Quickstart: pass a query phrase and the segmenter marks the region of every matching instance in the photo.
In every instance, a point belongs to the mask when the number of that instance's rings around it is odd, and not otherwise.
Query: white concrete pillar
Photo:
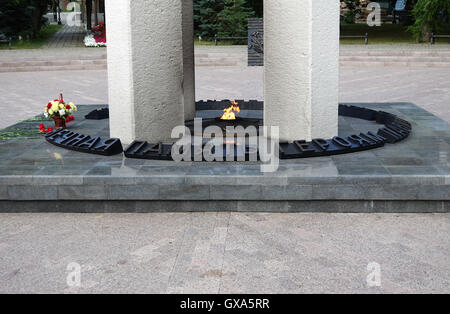
[[[264,91],[265,110],[264,114],[265,124],[269,126],[278,126],[280,130],[280,140],[284,141],[303,140],[310,140],[314,138],[329,138],[338,134],[338,123],[339,45],[339,0],[271,0],[264,2],[264,34],[265,38],[264,49],[265,66]]]
[[[166,141],[170,139],[172,130],[176,126],[184,124],[184,108],[183,75],[182,0],[124,0],[120,1],[112,0],[106,0],[106,6],[108,41],[108,70],[111,137],[119,137],[123,143],[129,143],[133,140],[144,140],[152,142]]]
[[[182,10],[183,13],[182,18],[183,42],[183,70],[184,76],[183,83],[184,105],[185,120],[192,120],[195,116],[195,67],[194,44],[194,23],[193,4],[193,0],[182,0],[183,9]]]

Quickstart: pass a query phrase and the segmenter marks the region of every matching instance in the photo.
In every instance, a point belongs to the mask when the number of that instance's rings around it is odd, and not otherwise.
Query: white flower
[[[105,43],[100,43],[96,42],[96,41],[93,35],[86,35],[84,39],[84,43],[86,47],[105,47],[108,45]]]
[[[47,118],[49,117],[49,115],[46,111],[46,113],[44,113],[44,117]]]
[[[59,109],[59,114],[61,117],[65,115],[66,111],[65,113],[65,109],[61,109],[60,111]]]

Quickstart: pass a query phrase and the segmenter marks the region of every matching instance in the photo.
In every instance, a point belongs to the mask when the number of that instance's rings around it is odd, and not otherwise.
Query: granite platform
[[[67,150],[49,144],[38,131],[40,122],[52,127],[52,121],[43,121],[43,117],[35,117],[0,131],[0,212],[142,212],[197,211],[310,212],[450,212],[450,125],[425,110],[410,103],[384,103],[370,104],[364,103],[352,105],[390,112],[412,123],[413,129],[411,136],[403,142],[368,151],[336,156],[287,160],[281,160],[278,171],[271,173],[261,173],[259,162],[225,162],[221,163],[157,161],[125,158],[123,154],[110,157],[86,154]],[[108,120],[94,121],[82,118],[91,110],[105,106],[80,105],[74,121],[68,124],[68,128],[79,133],[109,137]],[[345,117],[339,117],[339,135],[378,130],[379,125],[368,121]],[[211,116],[215,112],[198,112],[199,116]],[[261,115],[261,112],[243,112],[244,115]]]

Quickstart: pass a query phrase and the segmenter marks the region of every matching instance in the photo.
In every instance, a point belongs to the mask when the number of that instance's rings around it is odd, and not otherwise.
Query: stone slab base
[[[190,201],[186,200],[174,201],[89,201],[83,200],[80,201],[0,201],[0,212],[9,213],[22,212],[26,213],[45,212],[52,213],[56,212],[69,213],[137,213],[164,212],[248,212],[274,212],[281,213],[310,212],[335,213],[443,213],[450,212],[450,201],[351,201],[337,200],[315,201]]]
[[[402,142],[369,151],[343,155],[293,160],[282,160],[277,171],[272,173],[262,173],[258,162],[226,162],[220,163],[157,161],[125,158],[122,154],[111,156],[91,155],[68,150],[48,144],[37,132],[40,123],[50,123],[34,118],[0,131],[0,212],[174,212],[187,211],[298,212],[377,212],[420,213],[450,212],[450,125],[417,106],[407,103],[385,103],[381,104],[354,104],[363,107],[387,111],[412,122],[413,131],[410,137]],[[80,106],[75,118],[67,127],[74,132],[105,137],[109,134],[108,120],[83,120],[84,115],[100,106]],[[366,121],[341,116],[339,123],[339,135],[348,135],[360,131],[377,130],[379,125]],[[20,133],[20,138],[6,138],[11,133]],[[262,114],[257,110],[250,110],[256,115]]]

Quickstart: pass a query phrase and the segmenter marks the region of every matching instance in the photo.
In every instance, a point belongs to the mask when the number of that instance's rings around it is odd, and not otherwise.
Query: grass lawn
[[[247,45],[247,40],[224,40],[220,41],[219,39],[218,44],[218,46],[222,46],[239,45]],[[213,46],[215,45],[214,40],[205,40],[199,41],[198,38],[195,38],[194,42],[196,46]]]
[[[383,24],[379,27],[370,27],[366,24],[347,24],[345,25],[341,25],[341,35],[355,36],[356,35],[363,35],[367,32],[369,35],[369,45],[378,44],[417,44],[411,33],[407,31],[407,26],[396,24]],[[340,44],[349,44],[360,45],[364,44],[364,39],[342,39]],[[237,42],[229,41],[219,41],[217,45],[231,45],[235,44],[246,45],[246,41]],[[214,45],[214,41],[200,41],[196,38],[195,45],[200,45],[209,46]],[[444,39],[437,40],[436,44],[448,44],[448,40]]]
[[[387,44],[404,43],[408,43],[412,44],[417,43],[410,32],[407,31],[407,27],[397,24],[384,24],[379,27],[370,27],[366,24],[352,24],[350,25],[341,25],[341,35],[347,36],[369,34],[369,44]],[[343,44],[363,44],[365,40],[361,39],[342,39],[341,42]]]
[[[37,37],[31,40],[13,41],[12,44],[12,49],[35,49],[40,48],[57,32],[61,29],[62,25],[55,25],[51,24],[53,25],[48,25],[43,27]],[[8,44],[0,44],[0,49],[8,49]]]

